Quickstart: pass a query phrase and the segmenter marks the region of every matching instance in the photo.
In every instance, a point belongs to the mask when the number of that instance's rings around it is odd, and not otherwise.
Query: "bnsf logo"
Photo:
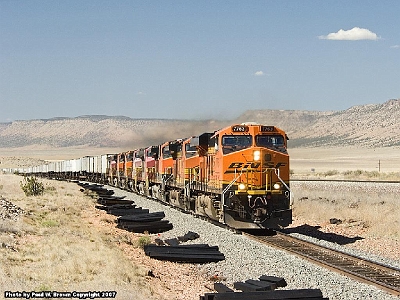
[[[249,162],[245,163],[241,162],[234,162],[229,165],[228,170],[224,173],[230,173],[234,172],[235,169],[257,169],[260,167],[261,163],[255,162]],[[281,167],[281,166],[285,166],[287,164],[284,162],[278,162],[275,166],[274,162],[266,162],[261,166],[264,168],[275,168],[277,169]]]
[[[260,163],[248,163],[238,162],[234,162],[227,168],[230,169],[234,169],[249,168],[249,167],[253,169],[257,169],[260,165]]]

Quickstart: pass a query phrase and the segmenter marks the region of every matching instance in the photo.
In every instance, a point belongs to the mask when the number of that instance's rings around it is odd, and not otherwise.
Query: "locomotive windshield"
[[[195,146],[191,146],[189,143],[185,145],[185,148],[186,158],[189,158],[194,156],[197,155],[197,147]]]
[[[247,148],[251,147],[252,143],[252,136],[250,135],[230,135],[228,136],[223,136],[222,138],[223,154],[227,154],[230,153]]]
[[[282,152],[286,151],[285,144],[283,136],[279,135],[257,135],[255,138],[256,146],[260,147],[273,148],[281,151]]]
[[[147,158],[148,158],[152,157],[150,158],[158,159],[159,151],[158,147],[154,146],[153,146],[148,149],[147,148],[146,154]]]
[[[163,157],[164,159],[172,157],[172,155],[170,151],[169,146],[165,146],[162,150]]]

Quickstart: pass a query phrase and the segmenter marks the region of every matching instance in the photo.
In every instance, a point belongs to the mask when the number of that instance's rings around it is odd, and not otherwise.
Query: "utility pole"
[[[380,159],[378,162],[378,171],[380,174],[381,163]]]

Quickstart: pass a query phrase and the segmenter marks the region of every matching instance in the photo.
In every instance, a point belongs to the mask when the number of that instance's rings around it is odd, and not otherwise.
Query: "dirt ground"
[[[377,171],[383,173],[400,172],[400,148],[389,147],[387,148],[373,148],[340,147],[328,148],[318,147],[320,148],[295,148],[289,149],[290,159],[290,167],[295,174],[311,174],[325,172],[332,170],[344,171],[351,170]],[[127,149],[84,147],[76,148],[50,148],[42,146],[34,146],[30,147],[10,149],[0,148],[0,169],[5,168],[16,167],[19,162],[9,163],[14,158],[19,158],[25,163],[29,163],[29,159],[34,162],[38,160],[45,160],[49,161],[70,159],[82,157],[87,155],[91,156],[110,153],[118,153]]]
[[[0,174],[0,198],[7,201],[8,210],[0,209],[0,293],[7,291],[45,291],[49,290],[62,292],[71,291],[117,291],[117,299],[195,299],[212,289],[214,277],[200,272],[196,265],[165,262],[151,259],[145,255],[140,242],[145,238],[153,241],[157,236],[127,232],[115,227],[115,218],[104,211],[95,209],[95,198],[81,192],[79,187],[73,183],[41,179],[45,186],[45,194],[39,197],[25,196],[19,185],[21,177],[9,174]],[[324,217],[311,215],[305,212],[310,211],[310,206],[304,201],[295,208],[294,222],[289,229],[297,230],[302,228],[302,233],[314,235],[316,227],[319,235],[331,235],[348,240],[355,240],[348,246],[399,261],[400,242],[397,236],[375,236],[372,231],[379,222],[369,225],[361,219],[354,223],[343,218],[344,223],[339,225],[329,223],[329,215],[339,216],[336,209],[339,202],[324,201],[332,195],[321,198],[318,193],[314,193],[317,202],[312,204],[321,207],[321,202],[325,203],[322,209],[328,214]],[[386,207],[390,208],[389,204],[376,206],[377,211]],[[311,201],[314,194],[307,193]]]
[[[116,228],[115,217],[95,208],[95,199],[81,192],[79,186],[73,183],[39,179],[46,186],[43,196],[25,196],[19,185],[21,176],[0,174],[0,292],[3,296],[5,291],[56,291],[60,292],[117,291],[117,299],[198,299],[199,295],[210,291],[213,282],[206,275],[199,272],[196,265],[157,261],[145,255],[140,242],[144,237],[151,240],[157,236],[133,233]]]
[[[295,174],[308,174],[326,172],[332,170],[336,170],[340,172],[351,170],[377,171],[383,173],[400,172],[400,148],[373,148],[337,147],[332,148],[297,148],[289,149],[291,168]]]
[[[19,185],[21,178],[13,175],[0,174],[0,196],[23,209],[25,213],[17,218],[0,218],[0,294],[7,290],[54,290],[65,291],[75,289],[80,291],[99,290],[117,290],[119,299],[147,299],[198,299],[198,295],[209,292],[213,282],[206,274],[200,274],[195,266],[156,261],[148,258],[144,253],[138,242],[143,235],[125,232],[116,228],[111,216],[95,209],[93,199],[82,194],[75,184],[63,182],[46,182],[46,191],[43,198],[25,197]],[[340,172],[351,170],[379,171],[383,173],[400,173],[400,150],[394,148],[372,149],[342,148],[327,149],[323,148],[303,149],[289,149],[291,157],[291,168],[295,176],[306,176],[319,174],[333,170]],[[377,239],[375,235],[371,234],[373,227],[363,225],[362,220],[357,223],[337,225],[330,224],[327,220],[308,219],[299,206],[295,212],[293,227],[304,226],[320,226],[320,231],[350,237],[364,237],[350,246],[369,252],[380,254],[384,251],[387,257],[399,260],[398,250],[399,244],[398,236],[393,239]],[[49,149],[37,147],[21,149],[0,149],[0,169],[30,164],[42,160],[54,160],[76,158],[84,156],[120,152],[113,149],[82,148],[78,149]],[[391,202],[384,205],[377,205],[376,208],[387,208]],[[328,213],[332,206],[326,200]],[[309,211],[306,205],[302,207],[303,211]],[[324,194],[323,200],[332,197]],[[322,196],[315,193],[317,200]]]

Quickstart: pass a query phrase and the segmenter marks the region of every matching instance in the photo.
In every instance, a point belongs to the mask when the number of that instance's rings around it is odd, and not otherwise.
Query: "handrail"
[[[190,198],[191,194],[190,192],[190,188],[188,189],[189,186],[193,184],[193,182],[197,182],[196,181],[194,178],[192,181],[190,181],[185,185],[183,190],[185,194],[185,190],[189,189],[188,190],[187,196]]]
[[[227,224],[225,222],[225,194],[231,187],[241,176],[243,173],[243,169],[242,169],[239,175],[230,182],[222,192],[221,196],[222,204],[222,220],[223,224]],[[236,174],[236,168],[235,170],[235,176]]]
[[[274,167],[274,172],[275,174],[281,182],[286,188],[290,193],[290,189],[288,185],[287,187],[287,184],[281,179],[280,174],[279,176],[280,170],[275,168]]]
[[[164,182],[165,185],[171,178],[172,176],[173,178],[173,174],[170,174],[170,175],[165,181],[164,178],[162,178]]]
[[[280,170],[275,168],[274,167],[274,172],[277,177],[280,181],[286,188],[289,191],[290,195],[290,204],[289,204],[291,208],[294,204],[294,198],[292,193],[288,185],[281,179],[280,174],[279,176]]]

